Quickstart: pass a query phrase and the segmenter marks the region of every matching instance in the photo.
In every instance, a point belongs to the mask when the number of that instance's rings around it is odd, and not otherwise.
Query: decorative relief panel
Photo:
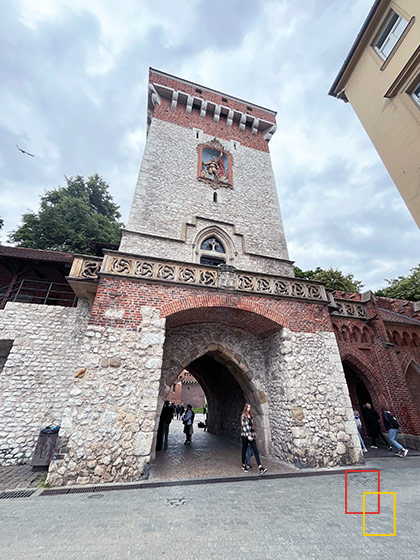
[[[73,278],[77,278],[89,280],[98,280],[98,273],[101,269],[102,263],[102,258],[96,257],[89,257],[75,256],[73,261],[71,270],[69,276]]]
[[[364,319],[368,317],[367,316],[365,308],[363,304],[351,301],[341,300],[335,300],[336,309],[330,314],[337,315]]]
[[[190,265],[132,257],[125,255],[107,254],[104,258],[100,272],[119,276],[148,279],[158,281],[172,282],[260,294],[320,301],[328,301],[324,286],[303,280],[239,272],[232,266],[224,265],[217,267],[208,267],[200,265]],[[73,263],[71,278],[97,278],[97,273],[101,265],[101,260],[87,257],[76,257],[79,261],[77,268]]]
[[[229,153],[225,150],[224,150],[222,145],[217,139],[213,139],[211,142],[198,146],[198,179],[211,183],[214,188],[217,188],[221,186],[232,187],[232,159]]]

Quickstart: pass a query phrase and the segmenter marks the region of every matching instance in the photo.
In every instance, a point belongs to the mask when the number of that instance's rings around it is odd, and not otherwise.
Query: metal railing
[[[64,283],[52,282],[23,279],[18,281],[11,285],[0,288],[0,308],[3,308],[7,302],[32,303],[46,305],[55,305],[71,307],[75,307],[77,302],[77,297],[68,283]]]

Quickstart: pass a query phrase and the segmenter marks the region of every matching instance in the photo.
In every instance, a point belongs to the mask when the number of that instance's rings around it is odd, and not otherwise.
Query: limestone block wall
[[[287,262],[288,255],[273,172],[269,153],[241,145],[237,142],[223,140],[222,145],[232,154],[233,188],[224,187],[217,190],[218,202],[213,201],[214,187],[197,179],[198,155],[198,145],[211,141],[215,137],[173,123],[154,118],[151,123],[126,232],[123,232],[120,251],[165,259],[170,253],[171,259],[192,262],[192,241],[201,230],[214,224],[221,228],[232,238],[234,260],[233,265],[240,269],[293,275],[291,262]],[[197,221],[198,217],[207,223]]]
[[[61,443],[66,445],[66,452],[51,463],[47,481],[53,485],[62,485],[137,480],[147,473],[155,431],[159,388],[161,373],[163,345],[165,334],[165,322],[152,307],[145,306],[141,307],[142,321],[138,329],[127,329],[109,326],[88,325],[80,350],[80,362],[86,369],[86,374],[81,379],[74,379],[60,431]],[[111,319],[118,311],[109,308],[107,317]]]
[[[361,450],[347,386],[334,334],[329,332],[307,333],[297,333],[285,328],[280,332],[275,334],[265,342],[266,346],[268,387],[268,398],[270,410],[272,445],[273,454],[283,459],[305,467],[318,467],[352,463],[362,459]]]
[[[80,342],[90,314],[88,304],[81,299],[77,308],[17,303],[7,303],[5,309],[0,311],[0,340],[12,341],[12,346],[0,374],[0,465],[26,463],[32,454],[40,429],[53,422],[61,424],[63,411],[76,373],[80,366],[78,359]]]

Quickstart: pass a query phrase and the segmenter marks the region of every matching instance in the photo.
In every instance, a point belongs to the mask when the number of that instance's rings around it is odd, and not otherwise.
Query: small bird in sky
[[[17,145],[16,146],[21,153],[22,151],[22,153],[27,155],[31,157],[35,157],[35,155],[28,152],[24,150]]]

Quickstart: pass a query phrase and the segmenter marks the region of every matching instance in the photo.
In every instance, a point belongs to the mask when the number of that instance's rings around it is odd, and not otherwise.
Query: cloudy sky
[[[0,10],[0,216],[4,217],[3,244],[26,210],[38,210],[39,194],[64,183],[64,176],[99,174],[110,184],[113,197],[121,207],[122,219],[126,223],[145,141],[147,78],[150,66],[278,111],[278,129],[270,143],[290,257],[303,269],[332,266],[353,274],[371,290],[385,285],[384,278],[395,278],[419,263],[420,233],[350,106],[326,95],[374,0],[212,0],[162,0],[158,2],[146,0],[2,0]],[[36,155],[33,159],[17,151],[16,144]]]

